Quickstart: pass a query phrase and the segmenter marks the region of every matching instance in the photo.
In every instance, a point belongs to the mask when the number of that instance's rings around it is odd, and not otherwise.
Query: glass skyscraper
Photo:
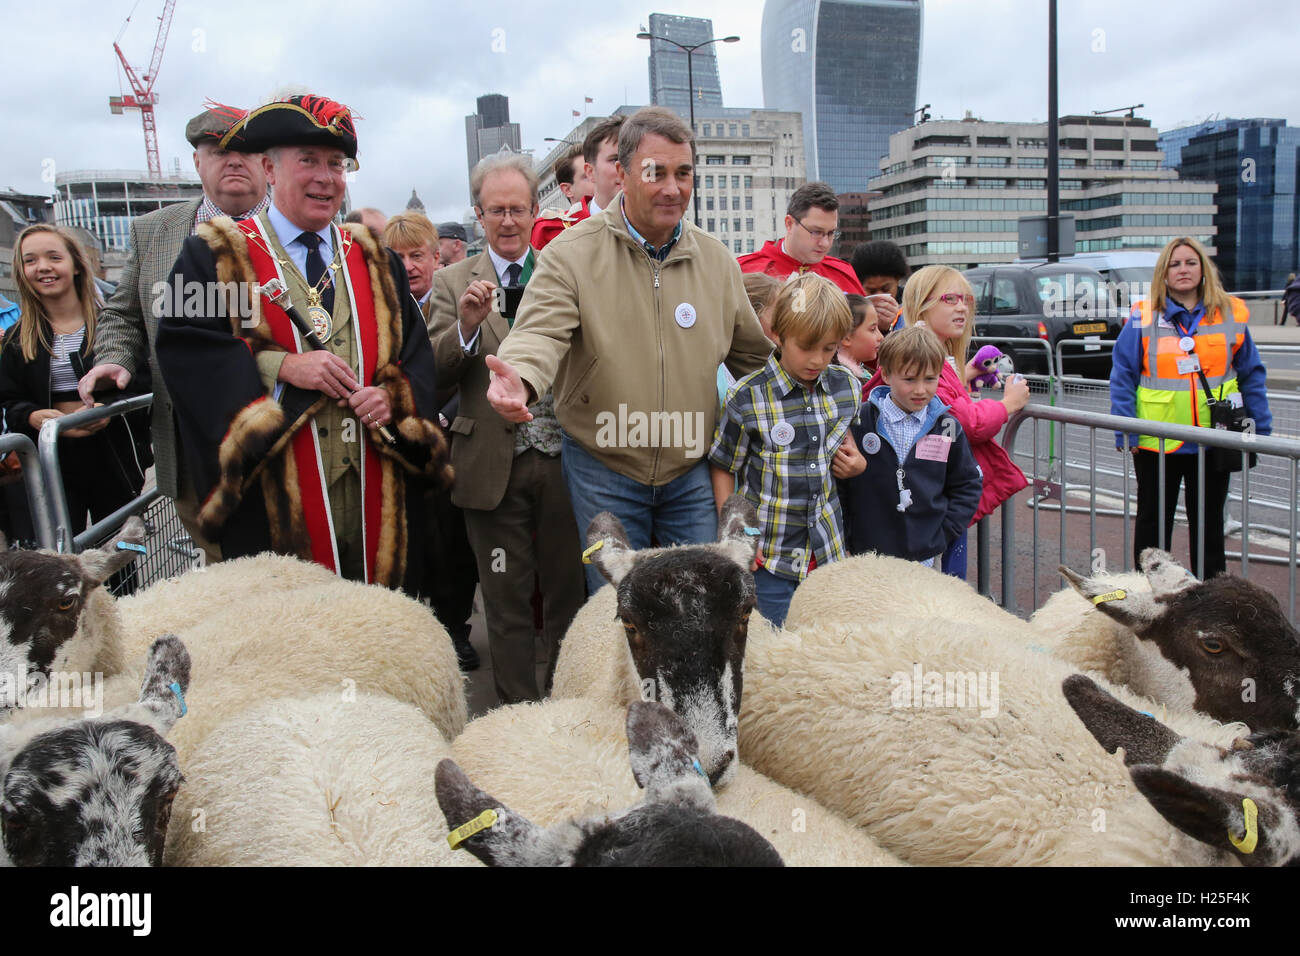
[[[889,136],[914,124],[918,82],[923,0],[766,0],[762,28],[762,68],[765,108],[800,111],[803,115],[808,176],[828,183],[836,193],[865,192],[868,180],[880,175],[879,159],[889,153]]]
[[[1193,136],[1181,150],[1179,172],[1183,179],[1216,181],[1219,187],[1215,222],[1218,232],[1216,262],[1226,286],[1232,291],[1259,291],[1284,288],[1288,274],[1300,266],[1300,190],[1296,189],[1300,170],[1300,131],[1279,119],[1226,120],[1228,127]]]
[[[658,40],[650,40],[649,86],[652,105],[687,108],[690,104],[690,80],[694,83],[695,107],[697,111],[704,106],[722,106],[722,98],[715,46],[711,45],[694,52],[688,65],[688,54],[669,43]],[[712,20],[655,13],[650,15],[649,31],[652,35],[669,39],[686,46],[695,46],[713,39]]]

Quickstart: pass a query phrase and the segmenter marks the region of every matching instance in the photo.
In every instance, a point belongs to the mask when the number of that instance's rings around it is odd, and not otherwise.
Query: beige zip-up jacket
[[[500,348],[499,357],[512,365],[537,396],[553,388],[557,417],[564,430],[607,468],[643,484],[661,486],[686,472],[707,453],[718,418],[717,368],[723,361],[737,378],[762,366],[773,349],[747,299],[738,263],[718,240],[684,220],[681,237],[663,262],[654,261],[629,233],[622,215],[621,194],[601,213],[565,231],[548,244],[526,289],[513,330]]]

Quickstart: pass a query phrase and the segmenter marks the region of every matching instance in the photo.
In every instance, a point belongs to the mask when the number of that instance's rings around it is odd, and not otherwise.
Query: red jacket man
[[[785,239],[768,241],[759,251],[739,257],[738,261],[742,272],[762,272],[784,280],[791,274],[811,272],[829,279],[844,292],[864,295],[863,289],[849,262],[827,255],[837,236],[838,214],[838,200],[828,185],[821,182],[810,182],[799,188],[790,198],[785,219],[786,234]]]

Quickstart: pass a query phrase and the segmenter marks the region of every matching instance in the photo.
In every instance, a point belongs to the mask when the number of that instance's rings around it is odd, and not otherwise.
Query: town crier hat
[[[219,143],[223,148],[244,152],[263,152],[276,146],[326,146],[340,149],[355,162],[357,155],[357,139],[351,110],[346,106],[322,96],[303,93],[253,109],[242,122],[236,122]]]

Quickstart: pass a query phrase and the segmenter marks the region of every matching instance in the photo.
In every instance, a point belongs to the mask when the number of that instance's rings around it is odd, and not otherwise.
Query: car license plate
[[[1102,321],[1097,323],[1077,323],[1073,325],[1073,333],[1079,335],[1091,333],[1105,333],[1107,330],[1107,324]]]

